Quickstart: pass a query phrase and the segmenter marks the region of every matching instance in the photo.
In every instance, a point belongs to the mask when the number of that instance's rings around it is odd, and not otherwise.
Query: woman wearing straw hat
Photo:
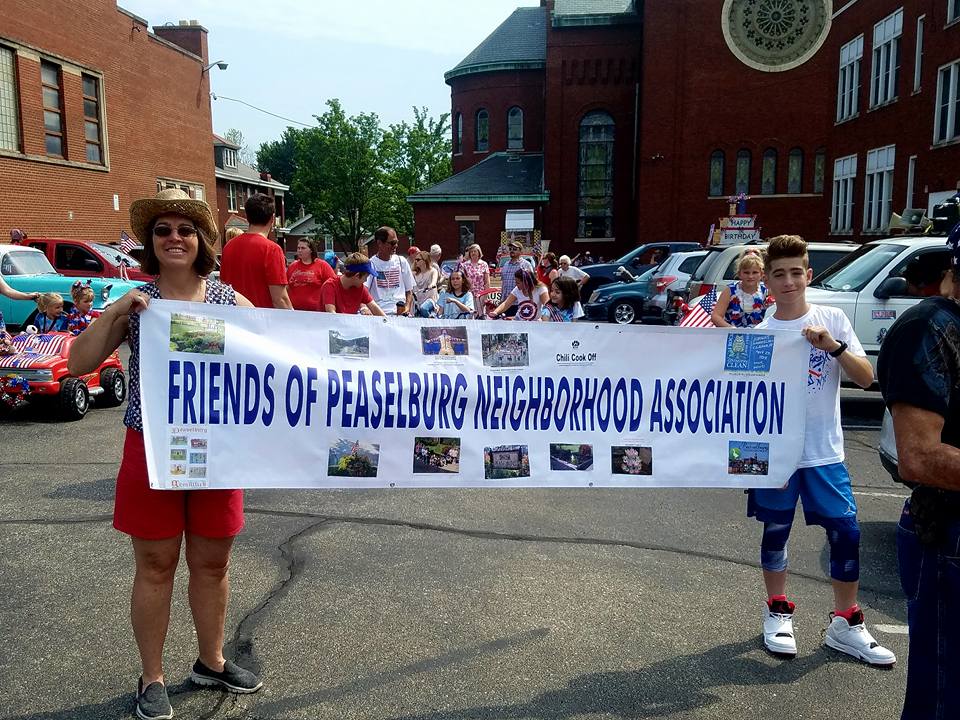
[[[208,204],[192,199],[180,190],[170,189],[131,204],[131,227],[144,246],[143,267],[158,279],[133,290],[105,310],[98,321],[77,338],[70,352],[69,369],[75,377],[91,372],[127,338],[131,349],[129,402],[124,420],[127,430],[115,497],[114,527],[131,536],[136,566],[131,603],[131,619],[143,667],[137,691],[137,715],[146,720],[172,717],[162,666],[163,647],[168,625],[174,577],[184,536],[189,574],[189,598],[200,651],[190,678],[197,684],[218,686],[237,693],[253,693],[263,685],[256,675],[223,658],[224,625],[228,594],[228,568],[233,539],[243,527],[243,499],[241,490],[164,491],[149,489],[142,426],[139,375],[139,340],[140,316],[152,298],[251,307],[251,303],[228,286],[207,277],[214,267],[217,228]]]

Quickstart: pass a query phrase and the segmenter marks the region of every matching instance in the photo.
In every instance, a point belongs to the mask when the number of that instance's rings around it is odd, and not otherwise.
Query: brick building
[[[0,28],[0,181],[7,191],[0,209],[0,240],[7,240],[7,229],[18,226],[33,236],[69,237],[116,243],[122,230],[129,231],[130,202],[174,185],[211,204],[216,212],[215,179],[210,147],[211,120],[206,29],[194,22],[148,28],[147,21],[116,6],[116,0],[4,0]]]
[[[238,154],[241,147],[215,134],[213,139],[216,186],[216,205],[218,209],[218,228],[223,238],[227,228],[235,227],[245,231],[249,225],[246,219],[244,203],[253,193],[262,193],[274,198],[277,218],[276,231],[271,231],[271,237],[275,239],[278,231],[282,236],[285,223],[285,207],[284,202],[285,192],[290,187],[272,179],[269,173],[261,172],[240,160]]]
[[[439,242],[448,254],[456,253],[465,238],[476,238],[490,256],[510,222],[508,211],[522,210],[554,251],[616,256],[646,240],[706,240],[710,225],[727,212],[727,197],[742,191],[751,196],[749,211],[758,214],[763,236],[795,231],[811,239],[865,239],[887,232],[892,213],[912,206],[926,209],[957,190],[960,175],[960,0],[647,0],[542,0],[540,7],[518,9],[444,78],[451,87],[454,177],[414,195],[417,244]],[[519,165],[542,165],[542,177],[521,197],[510,193]]]

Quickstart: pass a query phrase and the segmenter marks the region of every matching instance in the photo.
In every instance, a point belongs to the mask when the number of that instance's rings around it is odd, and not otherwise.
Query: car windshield
[[[876,245],[863,245],[839,261],[813,283],[814,287],[837,291],[859,292],[892,260],[904,250],[905,246],[897,244],[878,244]]]
[[[140,263],[130,255],[121,251],[115,246],[98,243],[91,243],[91,246],[95,248],[106,260],[117,268],[122,261],[127,267],[134,268],[140,268]]]
[[[51,274],[57,274],[57,272],[43,253],[38,251],[34,252],[26,250],[14,250],[4,254],[0,260],[0,274],[5,276]]]

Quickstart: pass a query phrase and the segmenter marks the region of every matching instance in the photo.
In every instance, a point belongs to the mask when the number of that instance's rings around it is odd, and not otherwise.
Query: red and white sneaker
[[[844,618],[831,613],[831,625],[827,628],[823,643],[831,648],[845,653],[872,665],[883,666],[889,666],[895,664],[896,658],[893,652],[877,643],[873,637],[866,628],[862,611],[857,610],[849,622]]]
[[[792,620],[795,604],[789,601],[777,599],[766,603],[763,622],[763,635],[765,647],[772,653],[791,657],[797,655],[797,649]]]

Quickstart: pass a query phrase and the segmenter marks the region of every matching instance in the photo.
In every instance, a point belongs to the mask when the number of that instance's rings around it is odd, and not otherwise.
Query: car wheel
[[[126,381],[123,372],[116,368],[106,368],[100,374],[100,384],[103,389],[102,395],[98,397],[97,402],[98,407],[115,407],[121,405],[126,396]]]
[[[639,314],[634,302],[624,300],[615,302],[611,310],[611,321],[617,324],[624,325],[632,324],[637,318]]]
[[[61,383],[59,398],[59,405],[62,416],[67,420],[79,420],[83,418],[89,409],[89,392],[85,383],[80,378],[68,378]]]

